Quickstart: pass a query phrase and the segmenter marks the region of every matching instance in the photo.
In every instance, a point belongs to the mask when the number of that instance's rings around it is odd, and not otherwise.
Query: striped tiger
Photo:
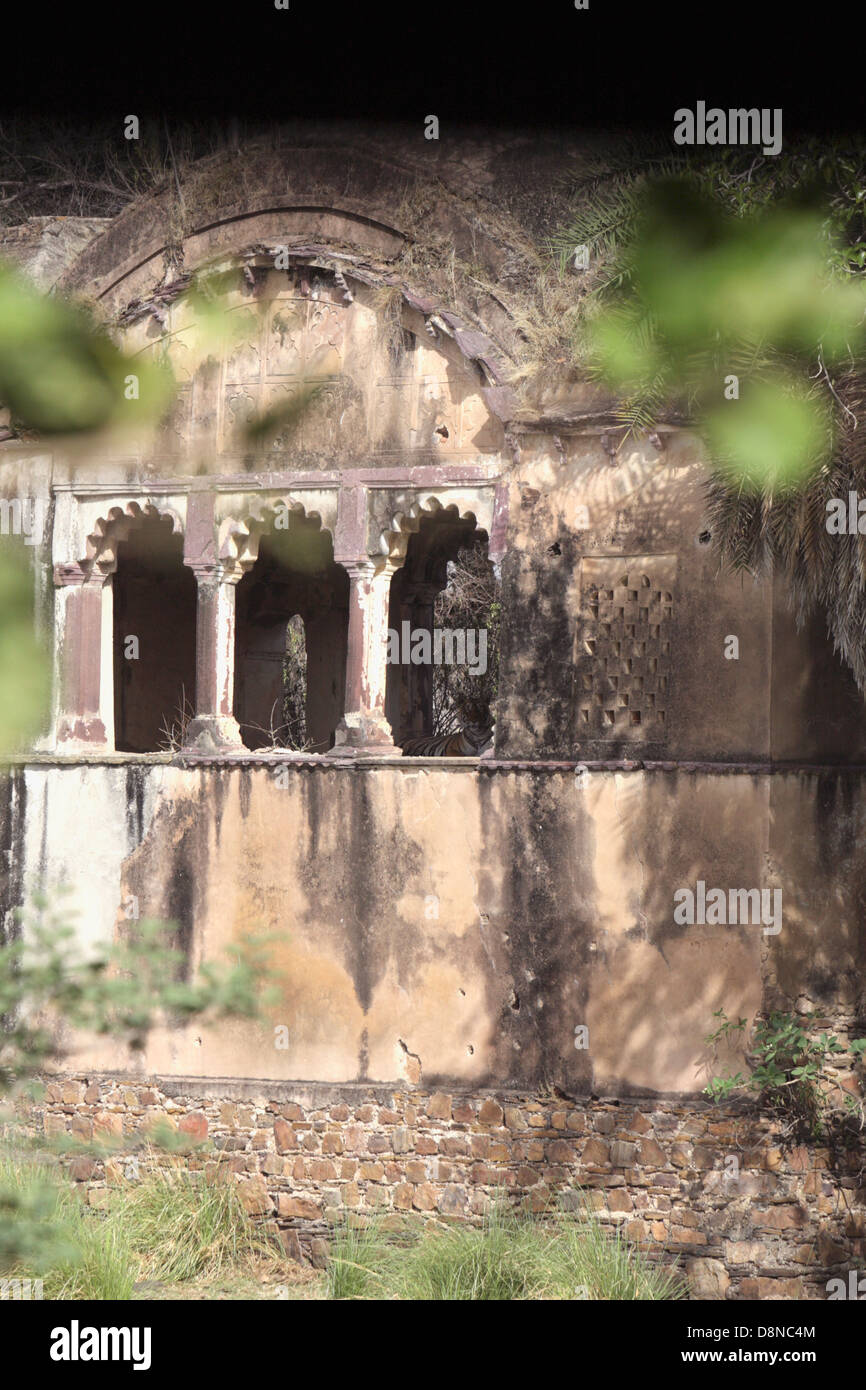
[[[478,757],[492,747],[493,722],[489,706],[482,704],[468,704],[463,712],[466,722],[462,728],[451,734],[411,736],[402,741],[402,756],[435,757]]]

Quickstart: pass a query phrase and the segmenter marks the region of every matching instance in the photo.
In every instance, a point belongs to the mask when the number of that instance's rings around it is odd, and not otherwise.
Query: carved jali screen
[[[676,555],[652,556],[588,557],[581,561],[581,612],[575,652],[577,695],[577,738],[581,741],[664,741],[667,731]]]

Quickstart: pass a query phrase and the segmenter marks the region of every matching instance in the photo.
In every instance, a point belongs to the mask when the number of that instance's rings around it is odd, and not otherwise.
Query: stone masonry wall
[[[327,1259],[327,1233],[336,1220],[374,1212],[394,1223],[408,1215],[478,1220],[498,1191],[525,1198],[540,1213],[553,1199],[575,1209],[580,1185],[601,1222],[624,1228],[625,1236],[657,1260],[678,1261],[688,1277],[693,1297],[709,1299],[825,1299],[827,1280],[866,1263],[866,1187],[859,1172],[862,1156],[844,1162],[824,1147],[781,1145],[779,1123],[740,1106],[654,1099],[573,1101],[560,1094],[503,1091],[454,1093],[359,1084],[336,1085],[217,1081],[147,1081],[78,1075],[48,1080],[43,1100],[29,1112],[30,1125],[63,1151],[71,1177],[94,1207],[106,1204],[110,1184],[133,1180],[145,1163],[180,1163],[211,1181],[235,1181],[246,1212],[278,1231],[289,1254],[322,1265]],[[148,1134],[161,1124],[177,1132],[181,1156],[147,1147]]]

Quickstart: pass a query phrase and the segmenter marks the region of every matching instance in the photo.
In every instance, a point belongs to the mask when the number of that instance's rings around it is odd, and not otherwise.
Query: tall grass
[[[205,1184],[198,1175],[174,1169],[152,1169],[138,1182],[111,1190],[107,1209],[86,1207],[57,1169],[17,1157],[0,1157],[0,1267],[5,1275],[44,1276],[44,1297],[69,1300],[130,1300],[137,1280],[146,1279],[167,1284],[200,1283],[255,1270],[284,1259],[275,1242],[248,1219],[232,1183]],[[585,1206],[578,1214],[560,1211],[536,1217],[522,1209],[509,1208],[504,1200],[495,1201],[480,1228],[460,1223],[423,1229],[408,1222],[400,1233],[386,1233],[379,1219],[358,1228],[349,1218],[336,1228],[324,1284],[334,1300],[387,1299],[422,1301],[627,1300],[665,1300],[685,1296],[677,1270],[655,1267],[617,1231],[606,1230]],[[20,1254],[15,1264],[3,1259],[4,1237],[17,1223],[27,1242],[10,1238],[7,1248]]]
[[[547,1268],[549,1239],[531,1219],[511,1214],[503,1204],[496,1204],[480,1228],[454,1226],[426,1234],[392,1261],[392,1278],[398,1297],[415,1300],[525,1300],[543,1298],[553,1285]]]
[[[136,1275],[134,1254],[124,1232],[113,1222],[85,1207],[76,1196],[70,1196],[70,1201],[75,1204],[77,1218],[72,1234],[77,1251],[69,1260],[60,1263],[47,1273],[44,1283],[44,1297],[53,1300],[92,1300],[125,1301],[131,1299]]]
[[[422,1301],[503,1301],[580,1299],[597,1300],[667,1300],[685,1296],[676,1271],[658,1268],[622,1238],[621,1232],[609,1233],[586,1208],[577,1216],[557,1211],[541,1220],[522,1210],[510,1210],[502,1201],[495,1203],[481,1227],[458,1225],[417,1232],[398,1245],[388,1244],[379,1226],[362,1233],[345,1227],[336,1232],[328,1274],[331,1298],[392,1298]]]
[[[621,1227],[606,1230],[591,1214],[578,1221],[563,1218],[550,1245],[551,1266],[556,1275],[556,1282],[563,1292],[559,1297],[583,1297],[593,1300],[616,1301],[656,1301],[675,1300],[687,1296],[681,1274],[675,1268],[658,1266],[650,1262],[645,1254],[626,1240]]]
[[[277,1247],[246,1217],[234,1185],[226,1182],[207,1185],[184,1170],[154,1170],[141,1182],[124,1187],[112,1205],[111,1220],[124,1231],[136,1255],[141,1278],[170,1282],[216,1277],[250,1263],[258,1257],[276,1254]]]
[[[61,1178],[57,1169],[20,1156],[0,1155],[0,1265],[6,1275],[43,1276],[45,1298],[125,1300],[131,1297],[135,1276],[130,1247],[122,1231],[110,1225],[101,1214],[85,1206]],[[17,1260],[11,1266],[3,1254],[11,1248],[16,1252]]]
[[[0,1266],[3,1262],[3,1230],[27,1231],[27,1241],[8,1242],[20,1253],[16,1264],[5,1268],[6,1274],[43,1275],[45,1298],[129,1300],[136,1281],[143,1278],[168,1283],[211,1279],[249,1269],[254,1262],[278,1255],[278,1247],[248,1220],[232,1184],[207,1185],[187,1172],[157,1170],[148,1172],[140,1182],[112,1190],[108,1209],[86,1207],[57,1169],[18,1158],[0,1158]]]
[[[347,1217],[341,1224],[335,1227],[326,1277],[329,1297],[336,1300],[375,1298],[387,1297],[385,1278],[386,1268],[392,1253],[388,1245],[380,1222],[374,1218],[363,1227],[355,1227]]]

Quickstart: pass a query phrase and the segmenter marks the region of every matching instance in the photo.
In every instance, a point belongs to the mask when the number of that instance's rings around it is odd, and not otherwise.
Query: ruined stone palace
[[[41,501],[46,522],[31,546],[35,615],[56,660],[52,717],[35,746],[7,759],[0,812],[5,930],[35,891],[66,884],[83,943],[113,940],[135,915],[172,921],[191,970],[248,933],[272,934],[277,1005],[259,1022],[164,1027],[135,1058],[98,1039],[75,1039],[43,1107],[46,1129],[136,1133],[158,1112],[226,1154],[254,1212],[278,1221],[304,1249],[337,1209],[385,1207],[471,1217],[502,1184],[536,1203],[580,1182],[635,1241],[683,1256],[701,1295],[804,1297],[866,1251],[866,1224],[855,1184],[820,1154],[776,1154],[769,1122],[701,1099],[714,1011],[752,1018],[763,1008],[821,1008],[837,1029],[854,1024],[863,1001],[866,810],[864,706],[819,621],[797,632],[780,581],[733,578],[720,568],[706,520],[703,446],[681,421],[661,422],[652,437],[623,437],[610,398],[587,380],[521,382],[526,340],[519,307],[537,269],[538,201],[571,151],[521,140],[451,142],[338,130],[212,157],[169,185],[108,220],[56,219],[5,232],[2,249],[45,288],[84,298],[112,323],[130,353],[168,353],[179,387],[171,416],[121,443],[73,450],[13,436],[0,444],[0,491]],[[492,751],[481,758],[403,757],[401,742],[432,730],[430,668],[388,663],[388,629],[430,628],[450,563],[468,543],[482,547],[501,582],[501,635]],[[701,882],[725,890],[781,891],[782,928],[674,921],[674,895]],[[282,753],[267,737],[282,685],[287,623],[300,616],[306,645],[306,751]],[[215,272],[229,333],[222,348],[197,351],[195,311],[183,292],[202,267]],[[724,1158],[739,1155],[740,1186],[725,1186]],[[274,427],[251,436],[248,422],[269,412]]]

